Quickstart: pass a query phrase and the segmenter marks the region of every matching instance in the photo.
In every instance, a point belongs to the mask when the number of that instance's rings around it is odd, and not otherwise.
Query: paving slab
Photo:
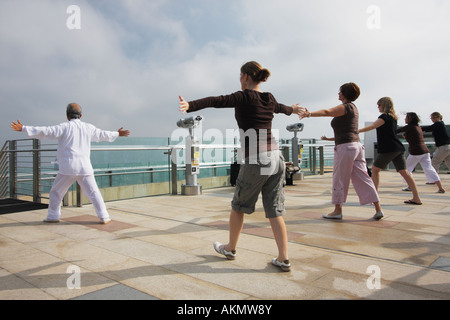
[[[411,197],[410,193],[400,191],[405,186],[402,177],[393,171],[382,171],[379,194],[385,217],[379,221],[373,221],[374,207],[370,205],[361,206],[353,188],[350,189],[342,221],[324,220],[322,214],[331,212],[331,174],[308,176],[294,185],[285,187],[286,222],[292,271],[287,273],[281,272],[269,262],[277,255],[277,249],[268,220],[264,216],[261,199],[257,202],[256,213],[245,216],[245,224],[238,244],[236,261],[228,261],[215,252],[212,245],[214,241],[226,242],[228,238],[228,223],[233,187],[204,190],[201,196],[166,195],[108,202],[107,207],[113,220],[110,224],[100,226],[91,205],[62,208],[62,221],[57,224],[45,224],[46,209],[37,209],[0,215],[0,300],[198,300],[320,300],[324,299],[423,300],[450,300],[450,175],[441,175],[443,185],[449,192],[439,195],[435,186],[425,184],[424,174],[414,173],[423,203],[420,207],[402,203]]]

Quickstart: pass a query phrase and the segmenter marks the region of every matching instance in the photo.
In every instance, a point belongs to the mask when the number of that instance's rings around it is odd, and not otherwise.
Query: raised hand
[[[300,109],[298,113],[299,114],[299,118],[300,120],[306,117],[308,117],[309,113],[308,109],[305,107],[300,107]]]
[[[188,109],[189,111],[189,103],[181,96],[179,96],[180,101],[179,104],[179,111],[183,113],[184,114]]]
[[[13,122],[12,122],[10,126],[13,129],[11,130],[18,131],[22,131],[23,127],[23,124],[19,121],[21,120],[17,120],[17,123]]]
[[[128,130],[123,130],[123,127],[122,127],[117,131],[119,132],[119,136],[122,137],[128,137],[130,135],[130,131]]]
[[[300,111],[302,107],[301,108],[299,103],[295,104],[290,107],[293,109],[293,113],[295,114],[299,114]]]

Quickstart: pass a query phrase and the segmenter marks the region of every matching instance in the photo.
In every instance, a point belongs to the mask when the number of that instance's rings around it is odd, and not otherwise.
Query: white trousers
[[[93,175],[87,175],[77,176],[65,175],[58,173],[52,186],[49,197],[48,215],[47,219],[54,220],[59,220],[61,213],[61,203],[64,196],[69,188],[75,181],[79,184],[84,195],[90,200],[94,207],[98,217],[102,219],[107,219],[109,216],[102,196]]]
[[[433,183],[439,181],[440,181],[440,179],[435,169],[432,164],[431,158],[429,153],[425,153],[427,154],[417,155],[408,155],[406,162],[407,169],[411,175],[418,163],[421,163],[420,164],[429,183]]]

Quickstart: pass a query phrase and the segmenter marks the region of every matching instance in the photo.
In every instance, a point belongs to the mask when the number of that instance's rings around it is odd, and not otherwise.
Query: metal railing
[[[6,142],[0,152],[0,198],[12,198],[25,197],[30,198],[34,202],[41,203],[43,199],[48,199],[47,194],[58,171],[55,163],[56,155],[56,145],[47,144],[42,146],[38,139],[23,139],[19,140],[11,140]],[[113,179],[119,177],[143,175],[149,175],[148,183],[153,183],[157,174],[164,174],[169,177],[163,181],[169,183],[169,189],[171,194],[178,194],[178,184],[180,172],[185,170],[185,164],[178,164],[177,153],[185,148],[184,146],[138,146],[116,147],[91,147],[92,152],[110,151],[125,152],[152,151],[160,151],[167,156],[167,165],[127,166],[124,162],[120,168],[109,168],[93,169],[96,179],[106,178],[109,182],[104,187],[114,187]],[[220,168],[229,168],[229,163],[223,162],[210,162],[201,164],[201,169],[212,169],[214,177]],[[237,150],[241,146],[233,145],[200,145],[204,149],[215,149],[220,148]],[[80,204],[79,190],[75,184],[72,188],[76,193],[77,204]]]
[[[49,191],[58,171],[55,161],[57,148],[56,144],[43,144],[37,139],[7,140],[0,151],[0,198],[11,198],[26,197],[34,202],[39,203],[48,198]],[[123,161],[118,168],[108,168],[94,169],[95,178],[101,181],[104,188],[112,187],[118,185],[113,180],[137,175],[148,176],[148,180],[139,183],[155,183],[158,175],[166,175],[160,182],[169,183],[169,193],[178,194],[178,184],[180,173],[185,171],[185,166],[178,157],[178,153],[186,148],[181,145],[168,145],[166,146],[127,146],[121,147],[113,146],[104,147],[100,146],[91,148],[92,153],[104,151],[117,152],[161,151],[159,158],[164,154],[167,158],[167,164],[151,164],[139,166],[127,166]],[[312,174],[317,174],[317,150],[319,154],[319,173],[324,174],[324,149],[331,146],[314,144],[305,144],[303,148],[309,148],[308,159],[303,160],[308,164],[309,170]],[[211,176],[216,176],[218,171],[230,168],[231,161],[221,161],[219,162],[205,162],[201,164],[201,172],[210,169],[212,172]],[[201,144],[201,149],[230,150],[235,155],[231,158],[237,159],[235,153],[240,149],[240,145],[229,145]],[[75,183],[69,191],[75,192],[76,205],[81,205],[81,196],[79,187]],[[289,145],[279,144],[282,149],[286,148],[289,155]],[[66,198],[63,203],[67,205]],[[285,155],[286,160],[289,160]]]

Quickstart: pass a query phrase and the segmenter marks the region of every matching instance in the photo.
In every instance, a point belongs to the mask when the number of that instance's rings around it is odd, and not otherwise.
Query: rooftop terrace
[[[401,191],[405,184],[397,173],[384,170],[381,175],[380,195],[385,218],[379,221],[371,220],[374,210],[370,205],[360,207],[354,189],[350,190],[342,221],[325,220],[320,216],[331,211],[331,172],[321,176],[309,176],[291,186],[286,186],[286,221],[289,239],[289,249],[292,271],[286,274],[270,264],[277,251],[268,221],[264,217],[261,201],[257,203],[257,212],[246,217],[244,229],[239,242],[236,261],[228,261],[214,252],[213,241],[227,242],[228,236],[228,218],[234,187],[204,190],[200,196],[167,195],[108,202],[107,206],[113,221],[106,225],[99,225],[91,205],[62,208],[62,221],[58,224],[43,224],[47,209],[18,212],[0,215],[0,299],[151,299],[174,300],[248,300],[350,299],[450,299],[450,174],[441,175],[446,194],[438,194],[435,185],[426,185],[423,173],[414,174],[424,204],[420,206],[407,205],[402,202],[410,198],[410,193]]]

